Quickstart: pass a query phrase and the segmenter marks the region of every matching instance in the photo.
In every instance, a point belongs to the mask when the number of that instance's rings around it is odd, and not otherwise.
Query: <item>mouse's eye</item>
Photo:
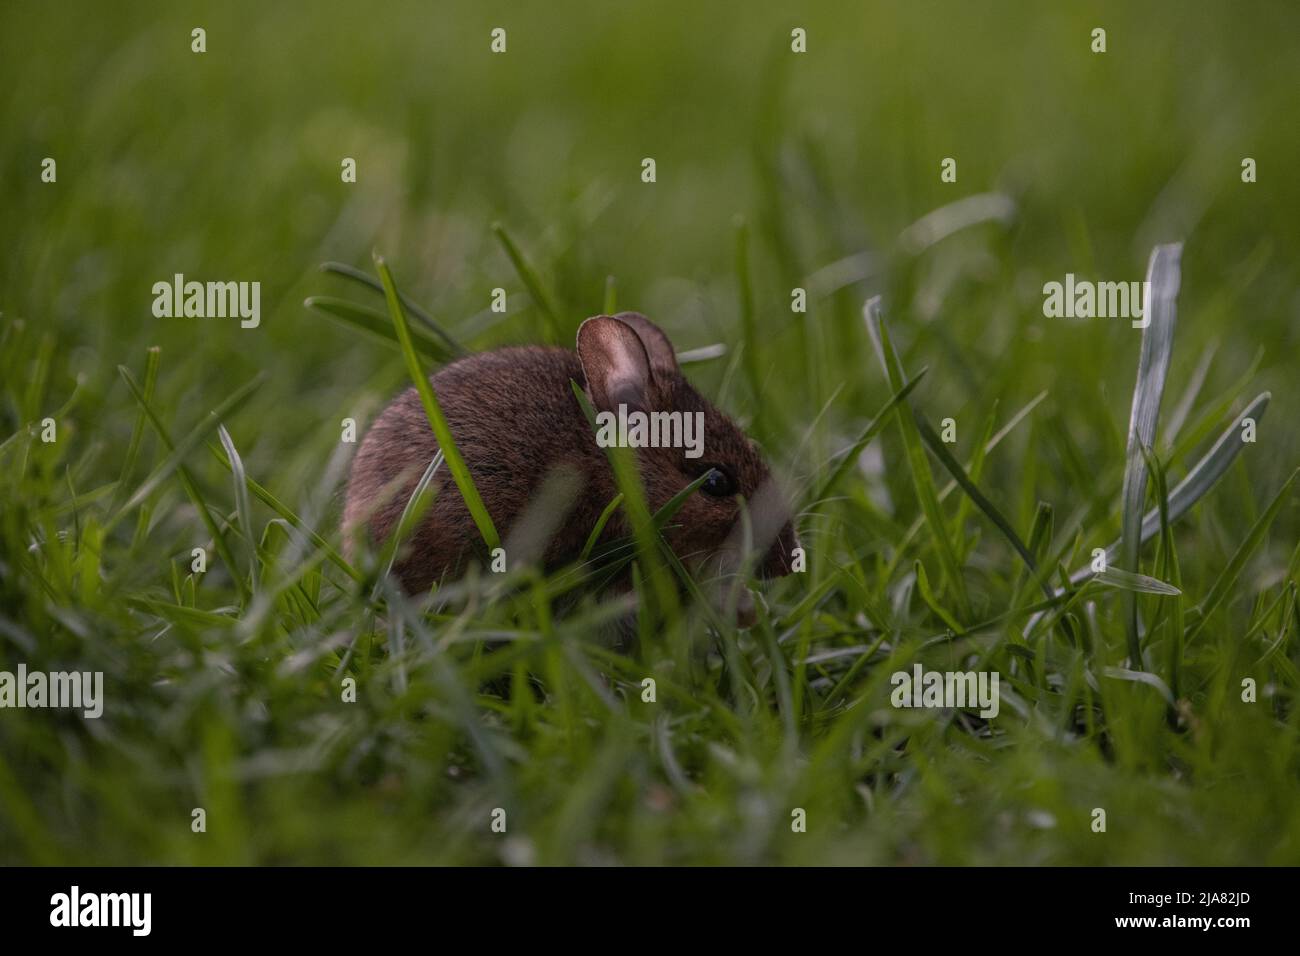
[[[714,497],[727,497],[736,493],[736,484],[730,473],[716,465],[711,465],[707,477],[701,487],[702,492]]]

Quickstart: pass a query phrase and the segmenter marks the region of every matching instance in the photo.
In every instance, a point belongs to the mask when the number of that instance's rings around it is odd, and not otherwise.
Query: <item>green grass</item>
[[[0,670],[103,670],[107,700],[101,720],[53,710],[0,710],[0,863],[953,863],[1300,864],[1300,575],[1295,298],[1300,273],[1296,13],[1286,5],[1103,4],[1086,12],[1027,4],[747,5],[743,18],[687,2],[603,10],[409,2],[364,18],[341,2],[312,13],[246,3],[137,12],[89,4],[10,4],[0,31],[0,229]],[[647,600],[636,651],[616,651],[601,636],[626,605],[579,590],[587,565],[547,577],[525,567],[445,584],[426,599],[402,599],[380,574],[391,553],[344,559],[337,519],[353,446],[339,441],[344,418],[366,425],[397,390],[453,356],[513,342],[571,342],[579,322],[618,303],[664,325],[698,387],[752,429],[795,492],[809,570],[763,587],[755,628],[740,631],[699,601]],[[1141,280],[1153,248],[1183,244],[1175,323],[1045,319],[1040,288],[1069,272],[1095,280]],[[925,667],[999,671],[1000,716],[890,707],[891,673]],[[261,280],[263,323],[152,317],[150,286],[179,272],[196,279]],[[632,561],[640,590],[705,591],[657,542],[677,503],[652,516],[625,468],[614,508],[634,509],[639,539],[583,561]],[[449,447],[443,466],[471,499],[472,481]],[[488,53],[488,30],[508,27],[509,53]],[[809,54],[788,53],[792,26],[808,28]],[[1108,28],[1108,54],[1087,52],[1095,25]],[[188,51],[193,26],[208,28],[208,54]],[[1258,160],[1259,183],[1240,183],[1241,157]],[[358,159],[358,182],[339,182],[341,157]],[[792,287],[808,289],[808,313],[791,313]],[[39,181],[43,157],[58,158],[58,182]],[[958,183],[939,182],[945,156],[958,159]],[[656,157],[658,183],[639,181],[644,156]],[[493,808],[506,809],[508,833],[491,832]],[[807,833],[790,832],[793,809],[807,810]]]

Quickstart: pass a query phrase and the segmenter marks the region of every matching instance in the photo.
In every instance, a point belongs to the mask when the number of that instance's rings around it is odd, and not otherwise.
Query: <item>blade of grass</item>
[[[418,522],[432,504],[436,493],[426,493],[436,473],[446,459],[440,448],[435,454],[414,488],[405,505],[394,530],[385,541],[382,562],[386,574],[391,574],[400,546],[410,531]],[[378,584],[372,598],[378,598]]]
[[[1140,450],[1142,446],[1154,447],[1156,425],[1168,370],[1177,315],[1176,302],[1180,281],[1181,244],[1156,246],[1151,255],[1147,275],[1146,325],[1143,329],[1140,354],[1131,411],[1122,494],[1121,527],[1121,566],[1138,572],[1147,475],[1146,462]],[[1138,637],[1137,601],[1130,591],[1125,602],[1125,622],[1130,664],[1136,670],[1144,669]]]
[[[1096,574],[1092,579],[1098,583],[1131,593],[1143,593],[1168,596],[1176,596],[1182,593],[1179,588],[1151,576],[1128,571],[1109,565],[1106,570]]]
[[[942,605],[935,597],[931,588],[923,563],[917,558],[914,563],[914,569],[918,591],[924,602],[957,636],[966,633],[961,625]]]
[[[235,562],[224,533],[215,520],[192,475],[184,465],[178,463],[175,469],[183,489],[198,513],[220,558],[227,568],[239,592],[241,601],[246,597],[244,580],[237,573]],[[140,387],[126,366],[119,366],[118,370],[136,400],[146,412],[164,447],[173,453],[176,448],[166,428],[146,400]],[[125,504],[106,525],[105,532],[114,526],[118,517],[125,514],[127,510]]]
[[[1177,521],[1212,489],[1241,451],[1245,444],[1240,438],[1242,421],[1247,418],[1261,418],[1271,398],[1270,393],[1264,392],[1255,398],[1219,437],[1209,451],[1196,463],[1183,480],[1168,495],[1168,519],[1170,523]],[[1145,543],[1156,534],[1160,526],[1160,515],[1157,507],[1148,512],[1142,523],[1141,543]],[[1077,585],[1095,576],[1090,563],[1070,575],[1069,582]],[[1121,543],[1115,540],[1106,550],[1106,560],[1108,567],[1116,561]],[[1034,615],[1025,626],[1026,635],[1036,625],[1041,615]]]
[[[312,296],[303,301],[304,307],[324,315],[328,318],[400,351],[400,343],[386,312],[338,298],[323,296]],[[418,352],[436,363],[444,363],[455,357],[456,353],[436,341],[421,329],[412,329],[412,340]]]
[[[459,666],[447,653],[427,653],[420,658],[420,666],[427,666],[438,693],[440,701],[473,748],[494,788],[503,801],[509,799],[513,786],[498,734],[485,722]],[[433,648],[434,640],[422,616],[412,604],[395,592],[389,595],[388,605],[392,614],[403,618],[408,629],[423,646]]]
[[[532,299],[542,313],[546,326],[547,343],[554,345],[561,341],[560,326],[560,311],[553,298],[542,282],[538,273],[519,248],[502,223],[496,221],[490,228],[503,248]]]
[[[954,592],[961,618],[968,620],[972,611],[956,556],[956,551],[936,496],[933,479],[918,430],[916,418],[910,403],[897,408],[897,415],[913,479],[914,488],[920,505],[930,526],[944,575]],[[875,296],[865,304],[864,312],[867,328],[879,360],[894,392],[901,391],[906,382],[902,368],[880,314],[880,296]]]
[[[604,448],[614,474],[616,487],[623,496],[623,506],[630,522],[638,556],[649,583],[649,589],[663,615],[675,614],[677,608],[676,595],[664,569],[659,550],[659,535],[649,508],[631,449],[615,445]],[[570,384],[576,398],[593,431],[597,430],[596,412],[584,390],[577,382],[571,379]]]
[[[1054,508],[1049,502],[1038,501],[1027,545],[1031,554],[1039,561],[1044,557],[1053,536],[1055,516]],[[1014,589],[1018,598],[1022,596],[1021,591],[1024,568],[1016,570]]]
[[[710,475],[712,469],[708,469],[676,494],[659,509],[655,513],[652,519],[652,523],[656,531],[662,531],[675,514],[691,495],[701,487]]]
[[[56,421],[62,420],[79,402],[85,382],[85,375],[78,375],[72,391],[67,400],[52,416]],[[30,438],[35,426],[34,419],[32,422],[21,427],[2,442],[0,442],[0,457],[9,449],[17,447],[19,438]]]
[[[1115,679],[1144,684],[1153,688],[1157,691],[1169,706],[1175,706],[1175,699],[1167,685],[1155,674],[1145,671],[1136,671],[1129,669],[1108,666],[1102,669],[1104,676]]]
[[[717,359],[727,354],[727,346],[722,343],[716,343],[711,345],[680,352],[676,355],[679,365],[697,364]]]
[[[1204,630],[1212,614],[1227,598],[1230,590],[1243,570],[1248,559],[1262,541],[1269,527],[1286,501],[1291,488],[1300,472],[1297,468],[1283,484],[1268,507],[1255,523],[1248,534],[1219,575],[1206,597],[1199,605],[1200,618],[1186,639],[1186,644],[1190,644]]]
[[[988,500],[970,479],[960,464],[948,451],[945,444],[919,412],[914,412],[918,432],[921,438],[975,504],[1003,535],[1017,552],[1037,580],[1037,566],[1032,553],[998,509]],[[1052,596],[1051,588],[1044,581],[1038,580],[1047,598]]]
[[[1188,417],[1206,379],[1215,354],[1218,348],[1217,339],[1205,348],[1182,394],[1167,417],[1162,437],[1162,448],[1166,454],[1170,451]]]
[[[246,474],[242,460],[224,424],[219,424],[218,435],[230,461],[234,487],[234,495],[239,524],[249,549],[249,559],[251,586],[252,592],[256,593],[259,588],[260,558],[257,545],[258,538],[254,535]]]
[[[914,390],[929,371],[929,366],[924,366],[918,373],[890,398],[871,420],[856,440],[842,455],[832,472],[822,483],[810,500],[810,508],[824,502],[844,475],[850,470],[860,454],[887,422],[889,413]]]
[[[970,464],[965,470],[971,482],[978,487],[987,453],[986,447],[995,427],[998,407],[995,400],[994,406],[975,445]],[[964,529],[971,510],[972,500],[968,497],[961,497],[958,502],[954,524],[959,543],[958,557],[963,563],[967,561],[971,551],[976,543],[975,537],[964,535]],[[1034,545],[1031,526],[1030,552],[1035,555],[1040,554]],[[943,502],[942,491],[939,500]]]
[[[237,566],[223,531],[216,522],[193,476],[181,462],[185,454],[177,455],[177,446],[172,441],[165,426],[147,401],[142,391],[129,370],[124,366],[119,366],[118,370],[135,399],[146,412],[163,446],[170,451],[169,462],[174,456],[177,475],[184,491],[199,514],[220,558],[228,569],[239,593],[241,602],[247,597],[245,581],[237,572]],[[223,417],[249,396],[260,381],[260,377],[251,382],[220,406]],[[220,418],[205,419],[185,441],[197,434],[201,438]],[[126,504],[105,525],[105,535],[129,509]]]
[[[1216,423],[1228,414],[1244,389],[1254,380],[1263,361],[1265,350],[1261,347],[1255,354],[1250,364],[1242,375],[1202,410],[1191,424],[1183,427],[1175,438],[1166,438],[1166,444],[1173,444],[1165,453],[1165,460],[1174,461],[1186,456],[1212,433]]]
[[[585,562],[589,557],[591,552],[609,520],[612,515],[624,499],[624,495],[620,492],[606,505],[593,527],[581,551],[579,560]]]
[[[617,284],[615,276],[608,275],[605,282],[602,309],[602,314],[609,315],[615,314],[617,306]]]
[[[449,427],[428,378],[424,373],[412,341],[405,315],[391,274],[383,258],[376,254],[375,260],[384,288],[389,312],[398,336],[406,363],[431,426],[455,483],[489,551],[500,546],[499,536],[475,485],[467,467],[456,446]]]
[[[1211,490],[1245,446],[1240,438],[1242,421],[1247,418],[1261,418],[1272,396],[1266,392],[1256,397],[1225,431],[1219,437],[1211,448],[1194,466],[1185,477],[1169,494],[1168,509],[1170,523],[1178,520]],[[1153,508],[1143,517],[1141,543],[1149,541],[1158,531],[1160,520],[1158,508]],[[1107,564],[1117,562],[1121,541],[1114,541],[1106,550]],[[1090,565],[1073,573],[1070,578],[1072,583],[1078,583],[1093,575]]]
[[[1044,389],[1024,406],[995,434],[985,443],[983,451],[986,455],[997,447],[1047,396],[1048,392]],[[898,543],[895,556],[888,566],[884,578],[890,579],[910,544],[920,532],[925,523],[925,515],[918,515]],[[959,487],[956,481],[950,480],[938,494],[938,499],[941,504]],[[973,455],[967,469],[972,468],[975,460]]]
[[[119,506],[126,487],[126,483],[134,469],[148,419],[146,410],[142,407],[137,416],[128,445],[119,479],[108,509],[110,513],[114,512]],[[155,390],[160,362],[160,350],[157,346],[147,349],[143,393],[143,398],[146,403],[151,402]]]
[[[364,580],[364,575],[343,558],[327,541],[290,508],[282,503],[275,495],[252,478],[248,478],[248,487],[256,497],[292,526],[307,536],[312,543],[325,554],[326,558],[355,581],[359,582]],[[212,455],[227,469],[231,469],[231,463],[222,450],[218,446],[208,443],[207,447]]]
[[[443,342],[448,350],[457,356],[468,355],[469,351],[451,335],[422,308],[405,294],[399,293],[400,300],[409,312],[421,322]],[[321,264],[321,271],[334,273],[354,280],[384,296],[385,291],[381,282],[363,271],[342,263],[332,261]]]
[[[1160,609],[1170,608],[1169,651],[1168,663],[1170,688],[1174,696],[1178,698],[1181,681],[1183,642],[1186,629],[1180,567],[1176,552],[1168,509],[1168,488],[1165,468],[1152,449],[1144,447],[1143,453],[1154,482],[1157,507],[1159,511],[1161,542],[1156,574],[1162,579],[1168,579],[1172,587],[1181,593],[1172,596],[1171,602],[1161,602]]]
[[[736,233],[736,269],[739,299],[744,369],[754,405],[752,420],[753,430],[761,436],[766,423],[761,380],[754,300],[749,261],[749,238],[748,227],[743,218],[737,217],[735,225]]]
[[[230,415],[246,401],[265,379],[265,373],[261,373],[230,395],[206,416],[199,424],[171,449],[170,453],[121,508],[105,524],[105,533],[123,517],[150,495],[168,477],[181,466],[184,460],[222,420]],[[119,372],[129,379],[130,371],[123,366],[119,366]],[[132,379],[131,384],[133,391],[138,391]],[[206,514],[206,506],[199,509]],[[138,400],[144,397],[140,394]]]

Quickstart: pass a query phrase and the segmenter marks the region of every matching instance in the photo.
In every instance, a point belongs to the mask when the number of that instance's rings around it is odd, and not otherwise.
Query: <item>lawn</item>
[[[1300,510],[1293,476],[1300,463],[1300,234],[1298,9],[1292,4],[816,4],[339,3],[5,4],[0,31],[0,670],[102,672],[103,716],[65,709],[0,708],[0,863],[325,864],[1300,864]],[[375,554],[344,560],[338,519],[354,443],[390,398],[449,354],[440,332],[473,352],[521,342],[571,345],[583,318],[620,308],[641,310],[669,332],[696,387],[747,427],[794,493],[807,570],[755,586],[759,621],[744,630],[698,601],[661,600],[649,581],[693,590],[643,526],[636,557],[641,641],[625,648],[606,639],[612,597],[524,567],[478,573],[409,600],[395,591]],[[1149,323],[1046,315],[1044,286],[1067,279],[1153,283]],[[924,669],[999,673],[1001,710],[894,707],[892,674]],[[259,320],[158,314],[154,287],[184,280],[261,283]]]

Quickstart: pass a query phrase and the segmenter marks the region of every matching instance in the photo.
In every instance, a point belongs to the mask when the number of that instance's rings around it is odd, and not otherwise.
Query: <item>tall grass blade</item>
[[[1155,495],[1160,521],[1160,554],[1156,573],[1162,579],[1168,579],[1171,587],[1179,591],[1168,604],[1161,604],[1161,611],[1171,607],[1169,618],[1169,685],[1176,698],[1180,691],[1184,640],[1186,630],[1181,575],[1168,508],[1168,492],[1166,470],[1154,451],[1144,447],[1143,452],[1155,486]]]
[[[1292,473],[1279,490],[1266,510],[1255,523],[1248,534],[1219,575],[1206,597],[1199,606],[1200,619],[1185,640],[1189,645],[1205,628],[1212,614],[1227,598],[1229,592],[1244,568],[1246,563],[1263,539],[1267,531],[1283,505],[1287,502],[1290,490],[1300,472],[1300,468]]]
[[[542,313],[546,326],[548,344],[557,344],[561,341],[560,322],[560,311],[553,297],[543,284],[538,273],[514,241],[502,223],[498,222],[492,224],[491,230],[503,248],[532,299]]]
[[[110,514],[117,509],[125,492],[126,484],[133,472],[149,417],[143,404],[135,421],[124,459],[123,466],[109,506]],[[160,350],[157,346],[147,349],[143,390],[143,400],[145,404],[152,401],[160,364]]]
[[[1153,577],[1138,573],[1128,571],[1109,565],[1106,570],[1098,573],[1091,579],[1100,584],[1133,593],[1143,593],[1168,596],[1176,596],[1182,593],[1179,588]]]
[[[617,489],[623,496],[623,505],[631,527],[638,555],[651,592],[664,616],[677,612],[676,594],[660,557],[660,537],[651,514],[632,449],[612,444],[605,451],[613,472]],[[585,392],[579,384],[571,379],[569,385],[594,432],[597,428],[596,412]]]
[[[391,574],[402,542],[431,506],[437,491],[429,493],[430,486],[435,475],[445,460],[444,452],[440,449],[435,454],[414,488],[405,505],[397,523],[394,531],[384,543],[384,553],[382,562],[386,574]],[[378,585],[374,597],[378,597]]]
[[[918,500],[931,530],[946,580],[953,589],[963,619],[970,618],[970,605],[961,571],[956,558],[956,549],[938,502],[932,476],[918,429],[916,417],[910,403],[897,409],[899,422]],[[887,376],[890,386],[897,394],[907,384],[902,368],[880,314],[880,296],[875,296],[865,304],[864,312],[867,328],[879,360]]]
[[[1242,422],[1248,418],[1260,420],[1272,396],[1266,392],[1256,397],[1219,437],[1211,448],[1168,495],[1168,514],[1170,523],[1177,521],[1211,490],[1245,446],[1241,439]],[[1160,526],[1159,508],[1152,508],[1143,518],[1140,543],[1144,544],[1155,536]],[[1114,541],[1106,550],[1107,564],[1114,563],[1119,559],[1121,541]],[[1070,578],[1071,583],[1079,583],[1094,575],[1089,565],[1073,573]]]
[[[405,315],[391,273],[382,257],[376,255],[375,260],[385,291],[389,312],[398,336],[406,363],[429,421],[456,485],[484,542],[490,551],[500,546],[499,536],[464,461],[457,448],[442,410],[428,378],[423,371],[412,341]]]
[[[242,405],[264,381],[266,373],[260,373],[230,395],[206,416],[197,426],[172,448],[171,452],[120,509],[105,524],[105,533],[117,523],[123,516],[141,503],[168,477],[181,466],[184,460],[222,420]],[[119,366],[119,371],[127,378],[131,373],[123,366]]]
[[[679,365],[697,364],[718,359],[727,354],[727,346],[723,343],[714,343],[714,344],[680,352],[676,355]]]
[[[1168,370],[1177,315],[1176,302],[1180,281],[1181,243],[1155,247],[1150,258],[1147,276],[1146,326],[1143,330],[1141,349],[1131,411],[1122,494],[1121,527],[1121,565],[1136,572],[1138,567],[1147,479],[1146,463],[1140,448],[1154,446],[1156,425]],[[1125,626],[1131,667],[1143,669],[1138,633],[1136,599],[1130,595],[1125,603]]]
[[[841,456],[831,473],[822,483],[810,499],[811,506],[825,502],[838,483],[852,467],[863,450],[879,432],[887,421],[889,413],[914,390],[929,371],[929,367],[925,366],[886,402],[871,420],[856,440]]]
[[[270,491],[249,476],[247,480],[249,489],[261,501],[289,524],[308,537],[312,544],[323,553],[328,560],[354,580],[358,582],[364,580],[364,574],[349,564],[334,547],[295,512],[282,502]],[[231,463],[224,453],[218,446],[208,443],[207,447],[213,456],[227,469],[231,469]]]
[[[919,434],[921,438],[975,504],[1005,537],[1019,555],[1036,579],[1038,578],[1036,562],[1032,553],[1002,514],[982,493],[970,479],[961,465],[948,451],[944,443],[920,413],[914,413]],[[1053,594],[1046,582],[1039,580],[1040,585],[1048,598]]]
[[[656,531],[662,531],[680,508],[705,482],[711,473],[711,469],[706,471],[678,492],[653,514],[652,523]]]
[[[241,458],[226,427],[222,423],[218,428],[218,435],[230,463],[234,485],[234,495],[237,512],[237,519],[249,551],[250,578],[252,591],[256,593],[259,589],[260,561],[257,544],[258,539],[253,530],[251,506],[245,469]]]
[[[624,499],[624,495],[620,492],[606,505],[593,527],[581,551],[579,560],[585,562],[589,557],[610,518]]]
[[[400,300],[407,310],[444,343],[447,350],[456,356],[470,354],[468,350],[452,336],[422,308],[405,294],[399,292]],[[382,296],[385,292],[382,283],[363,271],[342,263],[332,261],[323,263],[320,267],[322,271],[334,273],[352,279],[377,292]]]
[[[749,260],[749,230],[744,218],[736,219],[736,240],[735,259],[739,301],[744,370],[754,404],[753,429],[762,435],[766,420],[761,383],[760,359],[755,307]]]
[[[386,312],[343,299],[325,296],[313,296],[304,300],[303,306],[353,330],[358,331],[391,347],[400,350],[400,343]],[[424,329],[416,328],[411,330],[413,343],[418,352],[433,362],[443,364],[459,354],[432,338]]]

